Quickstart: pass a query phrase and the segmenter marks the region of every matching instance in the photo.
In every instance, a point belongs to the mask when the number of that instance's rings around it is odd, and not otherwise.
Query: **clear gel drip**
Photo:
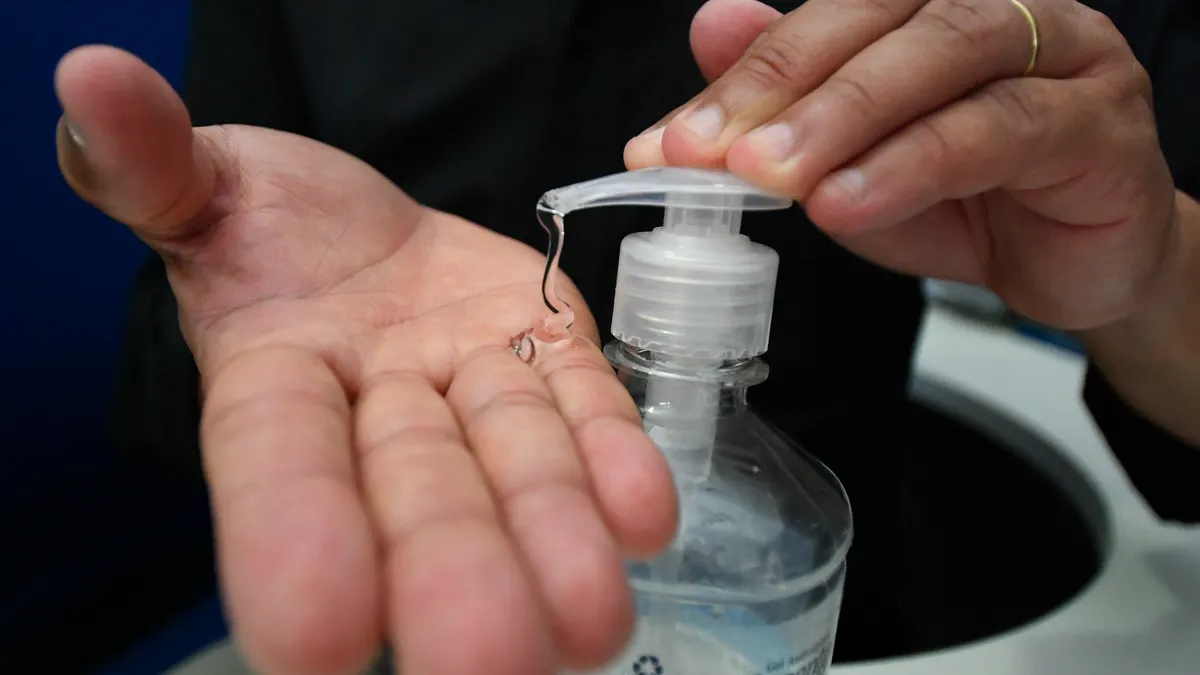
[[[569,330],[573,323],[574,314],[570,306],[557,295],[555,284],[565,238],[564,215],[543,202],[539,202],[537,209],[537,219],[548,235],[547,258],[542,281],[542,293],[543,301],[552,314],[541,321],[540,325],[534,328],[538,338],[544,341],[552,342],[569,337]]]
[[[536,212],[539,223],[548,235],[546,261],[541,286],[542,300],[551,313],[540,320],[532,327],[514,336],[510,341],[510,349],[526,363],[533,363],[539,353],[546,345],[571,339],[570,329],[574,320],[574,313],[569,304],[558,296],[555,285],[565,237],[564,214],[539,201]]]
[[[536,359],[537,353],[537,342],[532,336],[533,329],[527,329],[512,337],[509,344],[511,351],[525,363],[530,364]]]

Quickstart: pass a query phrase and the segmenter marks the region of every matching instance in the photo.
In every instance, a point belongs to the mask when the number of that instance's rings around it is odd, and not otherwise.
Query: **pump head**
[[[740,232],[742,211],[789,209],[793,199],[766,193],[727,172],[676,168],[653,168],[612,175],[553,190],[543,195],[542,206],[564,216],[578,209],[620,205],[665,206],[664,224],[656,230],[629,235],[622,241],[611,329],[616,338],[632,346],[675,358],[709,362],[750,358],[767,350],[779,258],[774,249],[752,242]]]

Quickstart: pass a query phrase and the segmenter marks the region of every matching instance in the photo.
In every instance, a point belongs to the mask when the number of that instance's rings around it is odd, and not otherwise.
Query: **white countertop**
[[[950,386],[1012,418],[1049,440],[1088,481],[1103,503],[1111,539],[1101,573],[1079,596],[1045,619],[1004,635],[962,647],[917,657],[835,667],[832,675],[1200,675],[1200,528],[1184,528],[1161,524],[1136,493],[1107,449],[1080,396],[1085,365],[1081,358],[1001,329],[982,326],[935,309],[928,316],[916,359],[917,374]]]

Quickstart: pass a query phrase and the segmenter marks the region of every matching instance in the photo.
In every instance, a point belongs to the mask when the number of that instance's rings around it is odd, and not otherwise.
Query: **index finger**
[[[215,370],[204,408],[201,434],[216,529],[222,583],[231,623],[250,662],[264,673],[356,673],[367,664],[380,643],[379,575],[370,523],[358,495],[351,445],[350,406],[340,381],[318,353],[293,347],[275,346],[256,349],[231,359]]]
[[[727,150],[732,141],[774,116],[800,97],[816,88],[858,52],[907,21],[928,0],[811,0],[772,25],[729,70],[689,103],[666,127],[661,136],[662,156],[668,164],[716,168],[722,168]],[[646,134],[634,141],[638,143],[656,143],[654,135]],[[649,158],[653,153],[638,153]]]

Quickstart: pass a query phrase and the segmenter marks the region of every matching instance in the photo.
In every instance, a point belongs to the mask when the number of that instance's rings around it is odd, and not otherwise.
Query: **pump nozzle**
[[[540,206],[561,215],[585,208],[622,205],[665,206],[664,225],[652,232],[632,234],[622,242],[611,330],[616,337],[627,344],[667,356],[717,362],[756,356],[766,351],[779,256],[770,248],[752,242],[740,232],[742,211],[780,210],[792,206],[793,199],[765,192],[727,172],[677,168],[654,168],[611,175],[546,192]]]
[[[769,194],[729,173],[713,170],[660,167],[615,174],[551,190],[542,195],[542,204],[561,214],[594,207],[624,205],[659,206],[740,211],[778,210],[790,207],[794,200],[787,197]]]

